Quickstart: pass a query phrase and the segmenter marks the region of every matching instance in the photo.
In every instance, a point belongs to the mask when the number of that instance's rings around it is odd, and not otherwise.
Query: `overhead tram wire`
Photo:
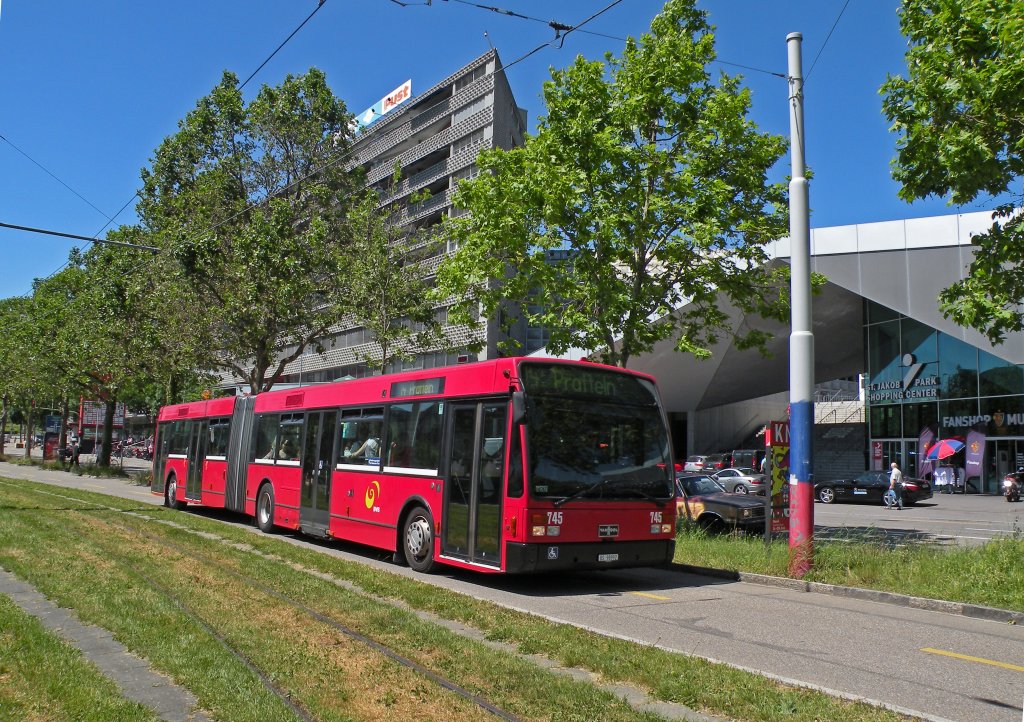
[[[95,237],[91,238],[84,236],[4,223],[0,223],[0,226],[23,231],[87,241],[92,243],[97,242],[125,247],[131,247],[156,253],[161,249],[155,247],[112,241],[104,241]],[[42,169],[109,220],[97,233],[96,237],[104,230],[140,195],[137,190],[113,217],[108,216],[58,177],[25,153],[7,138],[0,134],[0,138],[9,144],[16,150]],[[318,0],[317,6],[253,72],[239,87],[240,91],[278,53],[319,10],[327,0]],[[214,226],[212,230],[240,215],[266,202],[296,184],[338,162],[339,158],[328,163],[258,202],[252,204],[242,211]],[[69,261],[42,279],[50,279],[69,265]],[[21,295],[28,298],[32,292],[31,290]],[[0,329],[1,333],[10,329]],[[31,319],[25,319],[26,324]]]
[[[59,177],[15,144],[8,138],[4,135],[0,133],[0,138],[15,150],[63,186],[77,197],[88,205],[102,216],[109,219],[109,216]]]
[[[574,26],[561,26],[555,29],[556,34],[554,39],[539,45],[513,61],[504,65],[494,72],[505,72],[509,68],[533,55],[544,48],[550,46],[560,50],[564,45],[565,38],[573,31],[586,32],[579,29],[584,25],[612,8],[622,2],[622,0],[615,0],[601,10],[587,18],[582,22]],[[553,44],[558,40],[558,45]]]
[[[243,89],[267,64],[302,28],[323,6],[327,0],[318,0],[317,6],[277,47],[250,75],[246,80],[239,85],[239,90]]]
[[[804,76],[805,83],[813,72],[815,66],[823,52],[849,4],[851,0],[847,0],[844,4],[818,52],[815,56],[810,68]]]
[[[109,216],[67,183],[35,159],[4,135],[0,133],[0,138],[27,159],[104,217],[107,218],[107,222],[96,232],[92,238],[83,238],[91,243],[97,241],[98,237],[129,205],[135,196],[122,206],[120,210],[112,216]],[[49,274],[43,277],[44,280],[52,277],[67,267],[69,262],[67,261]],[[20,296],[26,297],[31,293],[30,289]]]
[[[544,24],[554,29],[556,33],[563,32],[579,28],[579,26],[573,27],[554,20],[546,20],[539,18],[530,16],[514,11],[473,2],[469,0],[443,0],[446,2],[452,2],[488,11],[504,16],[527,20]],[[580,30],[580,32],[588,34],[615,40],[625,41],[625,38],[605,34],[592,31]]]
[[[94,235],[99,236],[139,195],[137,190],[125,203],[117,213],[110,217],[72,188],[66,183],[19,148],[0,133],[0,138],[10,145],[102,215],[108,218],[108,222]],[[300,30],[320,9],[327,0],[318,0],[317,6],[268,56],[239,86],[239,91],[246,86],[267,64]],[[112,245],[133,246],[133,244],[100,241],[97,237],[89,238],[74,234],[67,234],[0,223],[0,227],[29,230],[29,231],[94,242],[103,242]],[[61,266],[43,279],[52,277],[67,267],[69,262],[66,262]],[[155,250],[147,246],[136,246],[148,250]]]
[[[16,230],[79,240],[84,240],[89,242],[137,249],[150,251],[155,253],[161,250],[156,247],[119,241],[108,240],[50,230],[11,224],[0,222],[0,227]]]

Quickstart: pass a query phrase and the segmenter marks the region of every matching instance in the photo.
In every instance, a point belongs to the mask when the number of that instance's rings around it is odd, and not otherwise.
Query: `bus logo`
[[[598,529],[599,537],[605,538],[610,537],[617,537],[619,533],[619,526],[616,524],[601,524]]]
[[[374,506],[380,491],[379,481],[373,480],[367,488],[364,501],[367,509],[371,509],[376,512],[379,512],[379,507]]]

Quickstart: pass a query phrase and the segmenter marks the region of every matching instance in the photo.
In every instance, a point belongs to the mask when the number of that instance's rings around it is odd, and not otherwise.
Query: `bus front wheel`
[[[186,509],[187,503],[177,499],[177,491],[176,476],[173,474],[167,478],[165,494],[165,506],[180,511]]]
[[[274,510],[275,504],[273,487],[269,482],[261,487],[257,497],[256,510],[256,522],[259,529],[265,533],[271,533],[274,526]]]
[[[433,552],[434,541],[433,530],[433,523],[430,513],[420,505],[412,509],[407,517],[403,530],[403,547],[406,560],[410,567],[417,572],[426,573],[431,571],[434,567]]]

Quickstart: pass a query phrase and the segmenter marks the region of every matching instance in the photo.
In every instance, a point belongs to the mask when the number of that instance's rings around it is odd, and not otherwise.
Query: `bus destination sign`
[[[391,398],[398,398],[414,396],[431,395],[437,395],[443,393],[445,377],[434,377],[436,378],[414,380],[392,383],[390,392]]]

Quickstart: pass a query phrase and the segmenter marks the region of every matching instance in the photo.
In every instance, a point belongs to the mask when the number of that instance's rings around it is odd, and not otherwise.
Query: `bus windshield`
[[[530,490],[535,498],[595,500],[608,499],[666,499],[673,496],[672,471],[667,431],[655,389],[649,381],[627,374],[598,369],[523,363],[520,373],[526,393]]]

